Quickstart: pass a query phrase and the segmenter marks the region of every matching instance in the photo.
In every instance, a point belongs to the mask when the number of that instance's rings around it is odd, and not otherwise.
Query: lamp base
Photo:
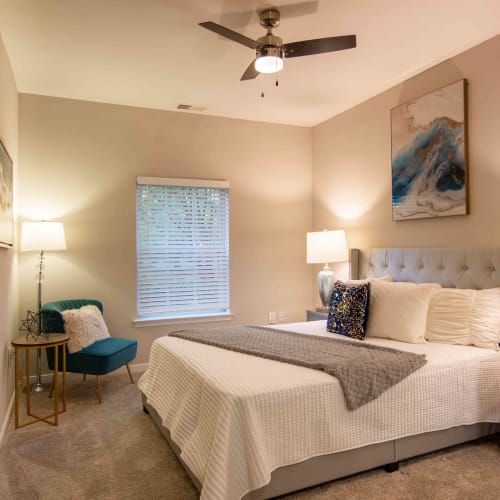
[[[31,392],[36,393],[47,391],[48,391],[48,386],[41,383],[39,381],[32,385]]]
[[[35,393],[43,392],[49,389],[48,388],[48,387],[41,382],[42,378],[41,371],[41,350],[42,352],[41,348],[37,349],[37,379],[36,383],[32,387],[31,391]]]
[[[323,307],[328,309],[331,297],[332,290],[335,280],[335,276],[327,264],[325,264],[322,271],[319,272],[317,280],[319,292],[321,300]]]

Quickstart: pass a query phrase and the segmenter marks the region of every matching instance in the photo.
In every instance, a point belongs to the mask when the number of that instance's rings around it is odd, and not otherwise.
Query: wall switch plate
[[[284,311],[280,311],[278,314],[278,321],[280,322],[284,322],[285,320],[285,313]]]
[[[268,315],[268,324],[275,324],[276,322],[276,312],[269,312]]]

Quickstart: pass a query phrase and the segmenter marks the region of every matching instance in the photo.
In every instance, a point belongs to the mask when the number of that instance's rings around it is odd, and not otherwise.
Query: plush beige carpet
[[[121,499],[196,499],[198,493],[149,416],[143,413],[140,394],[136,386],[129,383],[125,368],[114,374],[104,377],[102,382],[103,404],[96,404],[95,379],[90,376],[85,383],[75,375],[70,376],[68,391],[68,412],[61,416],[59,427],[39,423],[14,431],[13,418],[0,450],[0,498],[22,500]],[[287,497],[299,500],[320,499],[482,499],[500,499],[500,451],[497,438],[493,438],[455,447],[401,463],[400,470],[391,474],[378,469],[296,493]],[[33,404],[37,407],[46,406],[49,401],[45,393]]]

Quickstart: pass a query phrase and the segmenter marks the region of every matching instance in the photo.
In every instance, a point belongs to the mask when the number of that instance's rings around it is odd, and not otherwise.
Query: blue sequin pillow
[[[327,331],[347,336],[359,340],[364,340],[368,315],[369,293],[369,284],[365,283],[357,285],[348,285],[337,280],[333,287],[330,306],[327,323]]]

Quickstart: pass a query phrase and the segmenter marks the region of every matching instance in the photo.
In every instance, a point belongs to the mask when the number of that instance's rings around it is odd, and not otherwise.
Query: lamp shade
[[[326,231],[324,231],[307,233],[307,262],[312,264],[319,263],[340,262],[348,260],[348,255],[345,234],[344,230]]]
[[[37,251],[46,250],[50,251],[57,250],[66,250],[66,244],[63,223],[61,222],[54,222],[40,221],[38,222],[22,222],[21,241],[21,251]]]

